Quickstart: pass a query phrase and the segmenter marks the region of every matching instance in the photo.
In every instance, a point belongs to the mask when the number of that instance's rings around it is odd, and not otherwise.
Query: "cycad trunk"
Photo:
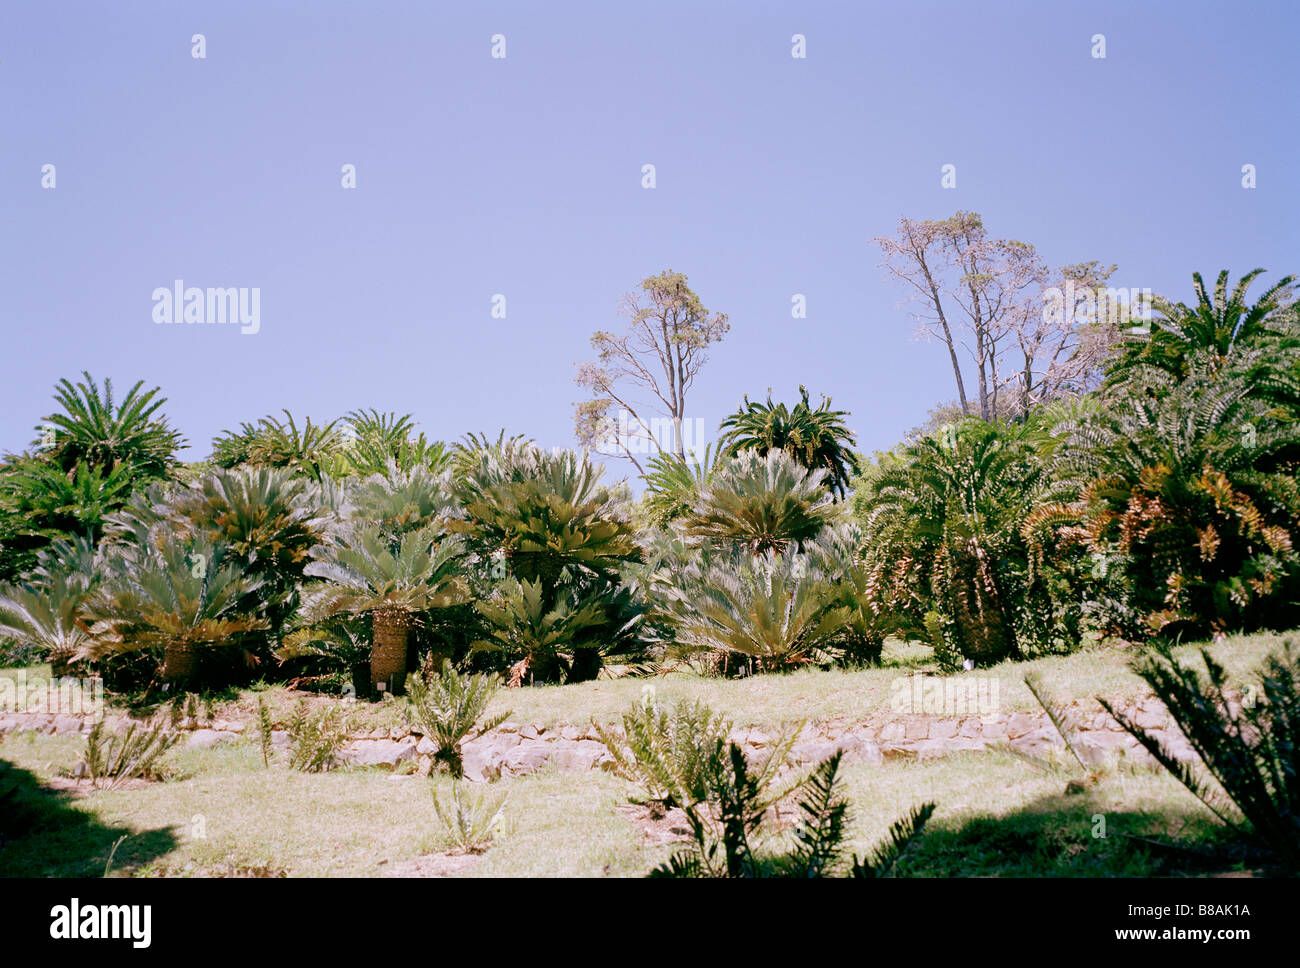
[[[1017,652],[1015,635],[994,575],[992,564],[978,544],[973,541],[950,558],[952,570],[951,593],[959,643],[963,655],[984,665],[993,664]]]
[[[373,613],[373,639],[370,662],[371,682],[377,689],[381,683],[385,690],[395,694],[402,693],[407,667],[407,649],[410,615],[402,609],[376,609]]]
[[[197,665],[197,650],[191,643],[172,643],[165,648],[163,665],[161,673],[164,682],[176,686],[187,685],[194,677]]]

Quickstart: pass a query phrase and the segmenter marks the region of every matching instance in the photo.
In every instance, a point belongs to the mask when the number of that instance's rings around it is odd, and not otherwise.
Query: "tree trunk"
[[[197,667],[197,651],[191,643],[172,643],[165,648],[163,665],[161,674],[164,682],[177,686],[187,685],[193,678]]]
[[[409,625],[409,615],[402,609],[376,609],[373,613],[373,639],[370,662],[371,682],[376,689],[382,684],[384,691],[399,695],[403,691],[407,664],[407,645]]]

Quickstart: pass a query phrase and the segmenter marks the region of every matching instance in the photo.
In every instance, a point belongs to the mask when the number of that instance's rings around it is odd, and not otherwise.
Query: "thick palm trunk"
[[[973,542],[954,556],[951,586],[954,603],[954,617],[961,649],[964,655],[984,665],[994,664],[1015,652],[1015,643],[1009,620],[992,576],[991,564],[977,544]]]
[[[191,643],[174,643],[165,648],[163,665],[161,673],[164,682],[176,686],[187,685],[193,678],[197,668],[197,650]]]
[[[382,684],[383,690],[399,695],[403,691],[407,665],[407,647],[409,624],[409,615],[403,610],[376,609],[373,613],[373,640],[370,659],[371,683],[378,689]]]

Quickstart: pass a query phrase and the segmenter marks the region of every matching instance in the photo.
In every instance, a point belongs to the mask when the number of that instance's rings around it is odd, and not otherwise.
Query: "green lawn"
[[[113,859],[113,875],[267,874],[375,876],[401,872],[405,863],[445,851],[447,841],[432,806],[431,792],[451,790],[447,777],[392,776],[380,770],[346,770],[311,776],[274,763],[268,770],[252,738],[207,750],[175,750],[167,757],[172,778],[135,789],[61,792],[45,786],[81,759],[81,738],[28,734],[0,740],[0,761],[7,761],[0,788],[15,786],[0,830],[20,831],[0,849],[0,875],[81,876],[102,874],[115,841],[126,835]],[[939,809],[903,872],[923,876],[990,875],[1141,875],[1228,870],[1237,861],[1199,802],[1165,774],[1117,767],[1079,793],[1067,794],[1070,772],[1040,769],[1008,753],[988,751],[917,762],[888,760],[883,767],[846,766],[843,792],[851,803],[850,847],[864,853],[910,806],[933,799]],[[639,876],[673,850],[619,809],[635,791],[629,784],[599,771],[566,775],[544,772],[487,785],[506,800],[507,829],[485,854],[455,861],[454,872],[464,876]],[[922,662],[918,655],[901,653],[890,668],[852,672],[808,672],[728,682],[677,675],[652,680],[660,699],[700,698],[744,724],[774,725],[799,719],[868,719],[887,714],[890,683]],[[1095,649],[1075,655],[999,667],[1004,709],[1031,708],[1032,700],[1018,682],[1031,669],[1040,669],[1053,691],[1064,698],[1132,695],[1143,688],[1119,651]],[[543,725],[612,719],[643,692],[647,679],[624,679],[573,686],[514,690],[498,695],[495,706],[514,709],[512,720]],[[1262,635],[1231,641],[1212,650],[1241,676],[1283,637]],[[287,710],[293,697],[277,687],[266,692]],[[380,707],[367,714],[381,718],[398,712]],[[1160,846],[1172,837],[1189,850]]]

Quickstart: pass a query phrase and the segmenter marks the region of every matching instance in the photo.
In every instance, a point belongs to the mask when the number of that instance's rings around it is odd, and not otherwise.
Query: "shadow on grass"
[[[900,877],[1163,877],[1200,876],[1261,868],[1263,859],[1228,830],[1190,803],[1187,809],[1155,812],[1110,810],[1086,794],[1046,796],[1002,817],[979,817],[948,825],[932,824],[912,847],[897,871]]]
[[[171,828],[162,828],[133,834],[129,828],[103,825],[90,811],[78,807],[69,794],[43,786],[37,776],[0,758],[0,877],[101,877],[114,844],[122,836],[127,836],[113,856],[113,869],[118,871],[148,862],[174,849],[178,842]]]

